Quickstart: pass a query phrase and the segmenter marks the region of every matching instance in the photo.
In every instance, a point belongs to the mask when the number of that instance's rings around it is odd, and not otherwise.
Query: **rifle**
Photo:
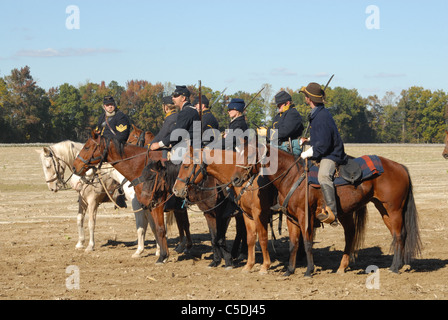
[[[245,107],[244,110],[245,111],[248,107],[258,96],[265,88],[264,86],[250,101]]]
[[[217,103],[219,100],[224,94],[227,89],[227,86],[221,93],[214,101],[210,106],[209,108],[211,109],[213,105]]]

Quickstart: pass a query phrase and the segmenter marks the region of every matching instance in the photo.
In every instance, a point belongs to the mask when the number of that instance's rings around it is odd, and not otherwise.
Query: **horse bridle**
[[[49,155],[43,155],[47,158],[51,158],[52,163],[54,167],[56,177],[49,180],[46,180],[46,183],[50,183],[56,181],[57,181],[57,186],[63,185],[62,186],[63,190],[64,190],[68,189],[67,184],[67,183],[71,178],[73,174],[73,172],[70,167],[70,166],[65,160],[58,157],[50,146],[47,148],[51,151]],[[62,174],[61,171],[62,166],[60,163],[61,160],[67,167],[69,167],[72,172],[68,179],[64,181],[64,171],[66,170],[62,170]]]
[[[100,143],[96,142],[93,138],[92,140],[95,144],[95,147],[92,153],[92,156],[87,160],[82,157],[79,152],[77,158],[80,160],[84,163],[84,168],[88,169],[92,167],[93,167],[97,166],[91,162],[100,160],[100,162],[99,169],[107,156],[108,149],[108,145],[110,142],[109,138],[107,142],[106,141],[106,146],[102,155],[97,157],[93,157],[97,148],[100,147],[102,139],[100,139]]]

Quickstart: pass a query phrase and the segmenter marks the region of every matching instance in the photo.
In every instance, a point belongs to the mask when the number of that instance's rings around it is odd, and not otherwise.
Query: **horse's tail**
[[[361,248],[364,242],[365,237],[365,233],[367,222],[367,206],[363,206],[355,211],[353,214],[355,229],[355,233],[353,241],[351,251],[350,249],[351,255],[351,259],[353,260],[357,255],[358,250]]]
[[[422,247],[419,228],[418,221],[418,214],[413,193],[413,187],[410,175],[408,169],[403,165],[408,175],[409,179],[409,187],[407,200],[403,212],[403,220],[401,236],[402,238],[402,242],[404,246],[403,251],[403,258],[405,264],[409,264],[412,259],[417,256],[421,254],[421,247]]]

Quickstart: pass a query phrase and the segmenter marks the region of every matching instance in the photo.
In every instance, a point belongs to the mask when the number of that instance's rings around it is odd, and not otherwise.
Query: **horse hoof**
[[[215,267],[219,266],[220,262],[214,261],[212,262],[208,265],[208,268],[217,268]]]
[[[263,276],[268,274],[268,271],[267,270],[263,270],[263,269],[259,271],[259,275]]]
[[[95,250],[91,247],[87,247],[85,250],[86,253],[89,253],[94,251]]]
[[[232,270],[233,268],[233,266],[227,266],[226,265],[225,270]]]
[[[142,258],[142,253],[134,253],[132,256],[132,258],[137,258],[135,259],[139,258]]]

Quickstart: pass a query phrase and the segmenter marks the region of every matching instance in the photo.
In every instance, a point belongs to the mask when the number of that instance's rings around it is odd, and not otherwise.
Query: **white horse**
[[[89,243],[85,251],[89,252],[94,250],[94,232],[96,221],[96,215],[99,204],[110,201],[109,197],[105,192],[113,193],[125,178],[118,171],[108,164],[104,164],[102,168],[98,172],[107,190],[103,189],[103,184],[91,173],[87,179],[82,179],[78,176],[72,174],[67,182],[64,178],[67,166],[71,170],[73,163],[79,152],[82,148],[83,144],[70,141],[64,141],[48,147],[44,147],[43,150],[36,150],[40,155],[41,160],[46,182],[50,191],[55,192],[66,186],[68,181],[72,188],[78,192],[79,209],[77,218],[78,234],[79,237],[75,249],[83,249],[85,240],[84,227],[84,218],[87,211],[89,215],[89,232],[90,234]],[[143,210],[135,195],[134,189],[130,186],[130,182],[126,182],[123,186],[123,190],[127,200],[132,202],[132,207],[135,214],[137,233],[137,239],[138,247],[132,257],[141,257],[143,253],[146,230],[149,223],[154,233],[155,228],[154,223],[150,214],[149,210]]]

